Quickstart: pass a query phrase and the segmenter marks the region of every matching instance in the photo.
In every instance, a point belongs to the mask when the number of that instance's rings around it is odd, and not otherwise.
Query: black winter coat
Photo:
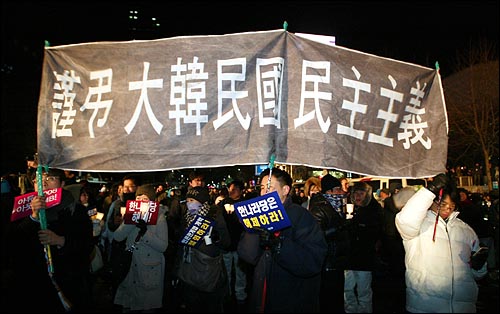
[[[243,198],[236,201],[230,198],[226,198],[219,203],[218,206],[220,208],[228,229],[231,241],[231,243],[227,250],[228,251],[236,251],[239,240],[241,237],[241,233],[245,230],[242,224],[239,220],[237,215],[235,212],[229,213],[225,210],[224,205],[226,204],[230,204],[234,205],[235,203],[240,202],[244,200]]]
[[[93,229],[91,220],[87,213],[86,208],[76,202],[70,192],[63,189],[62,200],[60,204],[46,210],[48,228],[60,236],[66,237],[64,247],[50,246],[54,270],[54,276],[64,295],[77,307],[76,311],[82,311],[88,304],[87,294],[90,257],[93,247]],[[48,274],[43,245],[39,241],[38,234],[40,223],[32,220],[29,216],[10,224],[7,236],[7,241],[9,256],[9,274],[11,281],[11,289],[12,295],[6,298],[8,303],[12,302],[10,309],[21,312],[64,312],[54,287],[51,282]]]
[[[347,269],[352,270],[372,271],[376,268],[377,262],[377,254],[376,250],[377,242],[381,240],[382,236],[382,212],[381,205],[372,197],[370,203],[364,207],[359,207],[355,206],[354,218],[352,220],[352,227],[350,232],[351,242],[351,252]]]
[[[262,250],[259,245],[259,235],[255,233],[243,232],[242,237],[238,245],[238,255],[245,261],[255,265],[249,312],[277,312],[290,313],[295,312],[310,313],[319,311],[319,296],[322,265],[326,256],[327,246],[324,236],[311,214],[305,208],[293,203],[289,196],[283,204],[292,226],[281,230],[280,237],[281,245],[279,250]],[[262,296],[264,289],[264,280],[267,286],[264,309],[261,309]]]
[[[349,233],[350,227],[350,221],[348,221],[337,212],[324,196],[320,193],[316,193],[311,198],[309,208],[311,213],[318,223],[324,234],[328,245],[328,251],[324,266],[324,270],[330,270],[334,269],[341,270],[345,269],[349,257],[350,249],[350,237]]]

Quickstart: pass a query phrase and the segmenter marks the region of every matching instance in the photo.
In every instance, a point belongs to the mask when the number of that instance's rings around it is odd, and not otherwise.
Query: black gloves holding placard
[[[143,219],[139,219],[136,225],[136,227],[140,229],[138,236],[142,236],[141,237],[146,233],[147,229],[147,224]]]
[[[483,246],[476,252],[472,252],[471,259],[471,267],[475,270],[480,270],[484,265],[488,257],[488,253],[489,253],[488,247]]]
[[[449,183],[449,178],[446,174],[442,173],[434,177],[433,180],[428,183],[427,188],[427,189],[433,193],[437,196],[439,196],[439,193],[441,189],[445,189],[448,187]]]
[[[259,233],[260,247],[264,249],[270,249],[274,251],[280,248],[280,237],[275,235],[275,233],[262,228],[257,227],[253,227],[253,229],[257,231]]]

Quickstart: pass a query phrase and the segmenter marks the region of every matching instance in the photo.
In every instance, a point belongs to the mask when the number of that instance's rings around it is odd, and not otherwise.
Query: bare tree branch
[[[443,84],[450,125],[449,150],[449,159],[457,163],[469,164],[477,162],[476,158],[482,156],[485,167],[489,190],[492,190],[491,160],[498,160],[499,148],[499,69],[498,54],[495,46],[482,42],[475,48],[471,48],[469,53],[458,58],[457,63],[459,71],[443,80]],[[468,156],[472,156],[473,160],[467,160]],[[497,60],[492,59],[495,55]]]

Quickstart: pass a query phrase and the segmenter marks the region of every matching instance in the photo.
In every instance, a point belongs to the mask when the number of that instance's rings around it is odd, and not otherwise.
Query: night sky
[[[4,1],[2,3],[2,66],[1,142],[2,148],[1,175],[11,171],[25,172],[25,156],[32,157],[36,150],[36,120],[44,42],[48,40],[51,46],[96,41],[126,41],[136,39],[154,39],[190,35],[209,35],[282,29],[284,20],[288,22],[288,31],[294,33],[308,33],[335,36],[337,45],[364,52],[434,68],[435,62],[439,62],[443,78],[453,73],[457,55],[462,55],[483,40],[493,44],[498,48],[499,10],[498,1],[372,1],[271,1],[267,2],[167,1],[95,1],[79,2],[59,1]],[[129,10],[137,10],[139,18],[134,25],[129,19]],[[153,16],[160,27],[153,26]]]

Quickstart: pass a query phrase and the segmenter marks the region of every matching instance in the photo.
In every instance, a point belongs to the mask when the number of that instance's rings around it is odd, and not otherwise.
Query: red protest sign
[[[25,194],[19,196],[15,196],[14,205],[11,215],[11,221],[13,221],[26,217],[32,213],[31,204],[32,199],[39,194],[36,192],[33,192]],[[48,208],[52,207],[61,203],[62,193],[62,188],[55,188],[53,189],[48,189],[43,191],[46,199],[46,207]]]
[[[152,201],[142,201],[128,200],[127,202],[125,215],[124,216],[124,224],[136,224],[139,219],[143,219],[148,225],[156,225],[157,221],[159,209],[159,203]]]

